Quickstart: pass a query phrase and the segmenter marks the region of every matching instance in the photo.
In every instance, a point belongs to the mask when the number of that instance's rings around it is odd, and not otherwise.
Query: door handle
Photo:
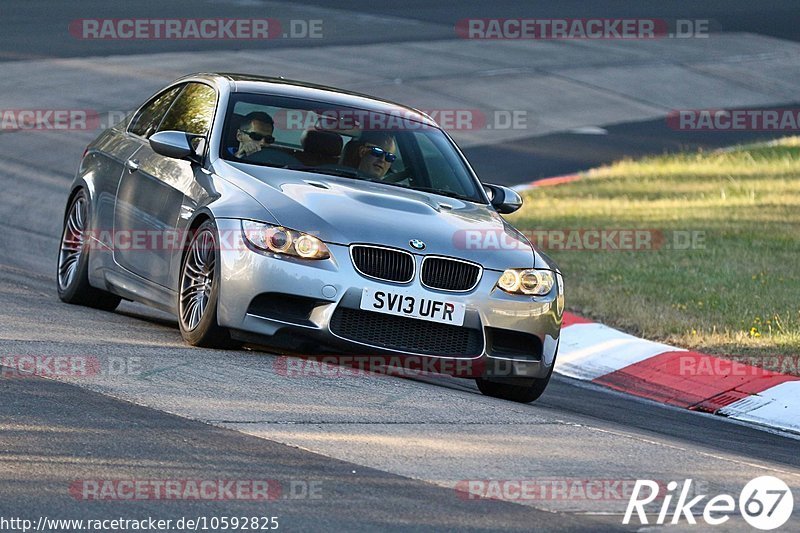
[[[139,169],[139,161],[135,159],[130,159],[126,161],[125,165],[129,172],[133,173]]]

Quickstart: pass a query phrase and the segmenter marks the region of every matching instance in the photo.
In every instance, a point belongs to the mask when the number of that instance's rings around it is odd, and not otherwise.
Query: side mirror
[[[484,188],[489,198],[492,205],[499,213],[504,214],[512,213],[519,209],[523,203],[522,197],[515,190],[503,186],[488,184],[484,184]]]
[[[149,138],[149,142],[152,149],[157,153],[164,156],[177,159],[186,159],[195,154],[186,133],[178,131],[162,131],[154,134]]]

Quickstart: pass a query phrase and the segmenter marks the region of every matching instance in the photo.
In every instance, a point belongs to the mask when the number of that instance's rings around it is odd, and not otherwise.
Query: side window
[[[216,106],[216,91],[209,86],[199,83],[189,83],[183,91],[174,102],[157,131],[174,130],[199,135],[206,135],[210,129]]]
[[[155,132],[164,115],[176,97],[183,87],[182,84],[158,95],[145,105],[137,114],[132,121],[128,129],[129,132],[147,138]]]

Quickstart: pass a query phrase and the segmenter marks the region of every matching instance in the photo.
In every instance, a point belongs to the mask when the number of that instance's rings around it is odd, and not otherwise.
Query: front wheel
[[[550,380],[550,373],[546,378],[529,379],[530,383],[522,385],[518,384],[500,383],[477,377],[476,382],[479,390],[485,395],[502,399],[523,403],[530,403],[538,399],[544,392]]]
[[[547,375],[543,378],[528,379],[522,378],[512,378],[505,382],[499,381],[491,381],[485,378],[476,378],[476,383],[480,392],[485,395],[502,399],[523,403],[530,403],[536,400],[543,394],[549,383],[555,366],[555,356],[551,367]],[[556,347],[556,357],[558,350],[558,344]]]
[[[216,226],[213,221],[207,220],[199,226],[193,235],[183,259],[178,295],[179,323],[182,336],[186,342],[194,346],[202,347],[225,348],[233,346],[228,329],[218,326],[217,309],[220,282],[219,267],[219,251]]]

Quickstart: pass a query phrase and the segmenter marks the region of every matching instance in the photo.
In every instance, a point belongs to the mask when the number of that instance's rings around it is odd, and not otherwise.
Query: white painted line
[[[568,133],[574,134],[589,135],[604,135],[608,134],[608,130],[604,128],[597,126],[584,126],[568,130]]]

